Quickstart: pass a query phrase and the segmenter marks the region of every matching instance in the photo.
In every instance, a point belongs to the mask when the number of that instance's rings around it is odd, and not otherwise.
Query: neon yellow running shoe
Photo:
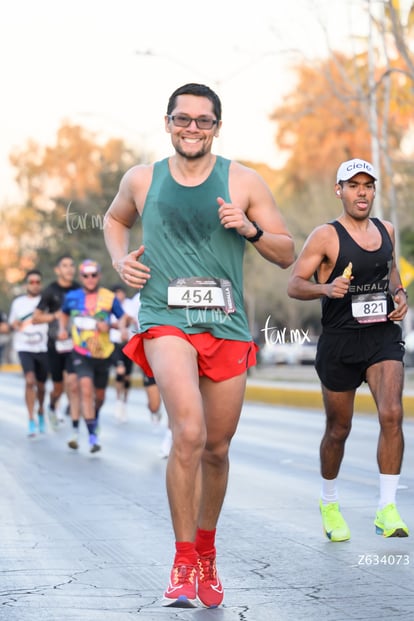
[[[376,529],[376,533],[385,537],[405,537],[409,536],[409,530],[406,524],[402,520],[394,503],[390,503],[383,508],[384,509],[376,511],[376,518],[374,522]]]
[[[320,511],[321,513],[324,531],[326,535],[331,541],[336,542],[345,541],[350,539],[350,530],[341,513],[337,502],[324,505],[320,499]]]

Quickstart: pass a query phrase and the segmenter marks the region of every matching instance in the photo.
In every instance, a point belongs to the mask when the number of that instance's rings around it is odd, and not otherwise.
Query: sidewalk
[[[246,399],[250,401],[256,401],[296,407],[302,407],[322,409],[323,405],[319,381],[313,365],[280,365],[253,368],[250,374],[246,392]],[[414,367],[405,368],[405,385],[403,399],[405,417],[414,417]],[[358,389],[355,401],[355,411],[363,413],[377,413],[376,406],[368,387],[365,383]]]
[[[253,368],[249,373],[246,392],[246,400],[252,402],[260,402],[268,404],[283,405],[294,407],[301,407],[323,409],[323,405],[319,381],[313,365],[275,365]],[[405,386],[403,399],[405,417],[414,418],[414,366],[405,369]],[[376,413],[376,406],[367,386],[363,385],[358,389],[355,401],[355,411],[362,413]],[[132,386],[142,386],[142,377],[137,369],[132,377]],[[20,372],[20,365],[3,365],[2,371]]]

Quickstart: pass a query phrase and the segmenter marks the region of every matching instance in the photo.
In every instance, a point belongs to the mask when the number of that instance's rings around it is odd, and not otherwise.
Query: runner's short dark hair
[[[73,261],[74,261],[73,257],[68,252],[67,254],[63,254],[58,257],[55,261],[54,265],[55,267],[59,266],[61,262],[65,259],[70,259]]]
[[[213,110],[217,121],[221,121],[222,108],[220,99],[216,93],[209,87],[205,85],[196,83],[188,83],[176,89],[169,98],[167,109],[167,114],[171,114],[175,107],[177,97],[181,95],[192,95],[201,97],[205,97],[211,101],[213,105]]]

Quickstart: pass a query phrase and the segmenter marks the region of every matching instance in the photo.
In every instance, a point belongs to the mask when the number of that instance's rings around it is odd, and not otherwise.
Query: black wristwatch
[[[254,243],[258,241],[262,236],[264,232],[263,231],[255,221],[252,221],[252,223],[256,229],[256,231],[257,231],[255,235],[250,237],[243,236],[246,240],[252,243]]]

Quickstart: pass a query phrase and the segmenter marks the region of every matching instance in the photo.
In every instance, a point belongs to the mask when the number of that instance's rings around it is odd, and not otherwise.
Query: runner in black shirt
[[[59,422],[56,410],[58,402],[64,390],[68,397],[74,434],[77,435],[80,413],[80,406],[77,376],[73,369],[71,352],[72,344],[70,340],[56,344],[56,339],[59,325],[58,319],[65,295],[70,291],[81,287],[74,279],[76,268],[73,259],[70,255],[62,255],[56,261],[54,270],[58,279],[49,284],[42,292],[40,301],[34,315],[34,322],[45,322],[49,323],[48,347],[49,366],[53,383],[53,389],[50,394],[50,400],[48,408],[48,414],[51,427],[56,429]],[[72,448],[77,448],[71,440],[68,445]]]
[[[351,431],[355,396],[358,387],[366,381],[377,406],[380,430],[377,448],[377,460],[379,471],[379,492],[378,507],[374,521],[376,532],[385,537],[408,537],[409,530],[396,508],[396,498],[404,450],[402,393],[404,381],[403,355],[404,349],[400,324],[408,312],[407,294],[402,285],[395,258],[395,232],[392,223],[369,216],[373,207],[377,174],[372,164],[359,158],[343,162],[338,169],[334,193],[342,203],[342,213],[335,221],[316,227],[308,237],[292,271],[288,286],[288,293],[291,297],[303,300],[322,299],[322,333],[319,339],[315,367],[321,381],[326,418],[325,432],[320,445],[321,476],[322,480],[320,507],[325,534],[332,541],[344,541],[350,539],[350,530],[340,511],[337,480],[344,454],[346,441]]]

